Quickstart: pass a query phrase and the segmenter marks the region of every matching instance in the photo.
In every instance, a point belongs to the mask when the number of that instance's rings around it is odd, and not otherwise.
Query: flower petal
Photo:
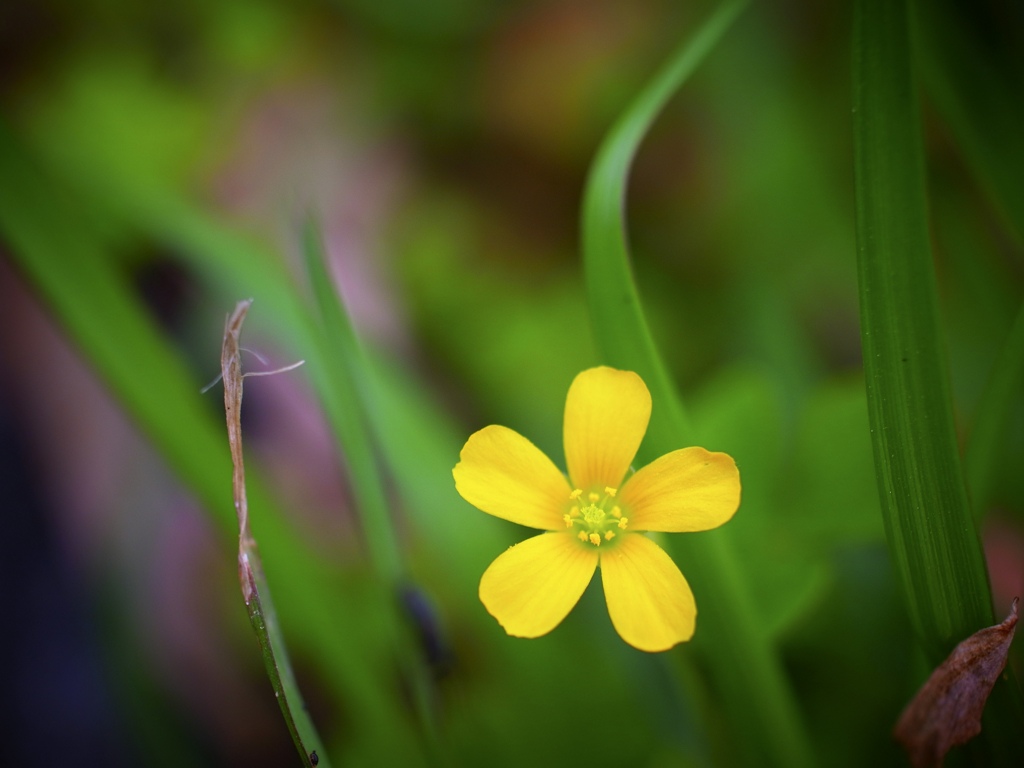
[[[460,454],[460,461],[453,470],[457,490],[466,500],[486,513],[530,527],[553,530],[564,529],[563,509],[571,491],[565,478],[548,457],[528,440],[512,430],[501,426],[491,425],[471,435]]]
[[[690,447],[666,454],[640,470],[627,481],[620,491],[618,498],[623,506],[629,508],[629,529],[671,532],[689,532],[706,530],[718,527],[730,519],[738,507],[740,499],[739,473],[734,461],[728,454],[708,451],[699,447]]]
[[[598,551],[581,546],[569,532],[539,534],[511,548],[498,557],[484,573],[479,588],[480,599],[490,614],[495,617],[510,636],[533,638],[546,634],[559,624],[578,601],[591,579],[598,562]]]
[[[671,558],[655,543],[642,534],[626,534],[617,547],[601,554],[602,581],[610,616],[617,632],[627,643],[641,650],[651,652],[663,651],[691,638],[695,629],[696,607],[693,595],[685,579]]]
[[[607,367],[599,367],[580,372],[572,383],[567,398],[564,421],[564,444],[569,475],[576,489],[584,489],[611,487],[618,488],[638,449],[647,428],[651,410],[651,397],[642,379],[633,371],[622,371]]]

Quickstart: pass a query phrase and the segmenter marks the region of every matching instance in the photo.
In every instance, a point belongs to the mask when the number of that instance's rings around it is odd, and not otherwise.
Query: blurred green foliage
[[[235,562],[229,467],[217,395],[197,392],[214,375],[224,313],[239,298],[254,296],[248,343],[309,365],[288,377],[323,419],[340,417],[330,370],[342,353],[325,340],[300,256],[303,225],[312,212],[322,224],[330,269],[360,337],[365,424],[382,474],[406,577],[427,597],[443,658],[428,657],[441,752],[452,765],[732,766],[743,761],[705,661],[689,647],[653,657],[625,646],[612,631],[597,584],[556,631],[533,642],[507,637],[476,599],[480,574],[521,532],[472,508],[456,494],[450,474],[467,434],[491,422],[507,425],[559,458],[564,395],[575,373],[598,362],[579,257],[578,214],[587,168],[601,137],[674,46],[714,9],[710,2],[370,2],[365,0],[148,3],[48,0],[6,4],[0,23],[0,243],[12,262],[218,527],[224,562]],[[637,156],[626,208],[636,284],[653,338],[705,447],[734,454],[743,477],[743,505],[727,530],[765,642],[777,654],[820,765],[902,765],[887,732],[924,673],[886,554],[861,369],[854,242],[849,7],[800,2],[749,7],[658,120]],[[418,765],[433,759],[389,636],[388,603],[362,544],[325,542],[258,452],[251,462],[253,524],[285,633],[335,764]],[[940,20],[919,20],[925,41],[946,41],[970,66],[950,69],[940,46],[923,48],[925,144],[940,305],[958,431],[965,442],[1024,293],[1019,226],[1003,173],[1021,156],[1020,137],[1004,130],[1001,168],[974,116],[1000,110],[998,95],[980,104],[956,99],[980,81],[1008,93],[1022,71],[1009,42],[994,61],[953,45],[960,37]],[[139,755],[193,754],[197,748],[166,710],[173,698],[137,654],[111,654]],[[991,465],[991,507],[1019,526],[1024,510],[1024,412],[1018,386],[1006,401]],[[103,612],[119,647],[148,648],[114,570],[113,602]],[[155,264],[182,270],[186,292],[140,289]],[[275,403],[258,382],[250,386],[253,443],[271,440],[258,425]],[[1001,35],[1020,41],[1021,18],[994,2],[970,18],[1008,18]],[[171,300],[180,321],[163,325],[157,308]],[[351,519],[347,494],[327,514]]]

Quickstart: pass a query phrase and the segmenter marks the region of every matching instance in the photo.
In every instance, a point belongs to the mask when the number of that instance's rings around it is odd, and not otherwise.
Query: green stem
[[[382,582],[395,591],[403,578],[405,569],[391,518],[382,472],[378,464],[365,418],[366,406],[362,388],[363,353],[344,307],[326,268],[319,232],[314,224],[305,227],[303,243],[306,267],[314,293],[319,322],[312,332],[319,346],[318,360],[311,361],[311,369],[341,451],[344,455],[373,568]]]

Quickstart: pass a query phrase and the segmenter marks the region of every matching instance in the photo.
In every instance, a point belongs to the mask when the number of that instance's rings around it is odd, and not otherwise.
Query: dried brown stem
[[[246,490],[240,418],[243,389],[239,339],[242,326],[252,301],[248,299],[238,303],[226,322],[222,347],[221,362],[227,429],[233,464],[232,484],[239,531],[238,567],[241,588],[252,626],[260,645],[265,666],[284,718],[305,766],[327,766],[328,762],[320,739],[308,715],[295,679],[280,630],[256,544],[250,529]]]

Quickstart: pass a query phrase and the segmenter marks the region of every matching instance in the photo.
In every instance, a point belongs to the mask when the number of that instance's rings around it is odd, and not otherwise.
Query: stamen
[[[628,518],[623,517],[619,519],[618,523],[618,527],[621,529],[626,529],[628,521]]]
[[[580,512],[578,507],[577,506],[573,506],[570,511],[569,514],[572,518],[575,518],[579,516]]]
[[[621,516],[621,511],[619,507],[618,506],[614,506],[611,511],[612,516],[616,518],[620,518]]]
[[[586,532],[581,530],[578,536],[579,539],[584,542],[588,541],[588,536]]]
[[[615,536],[614,532],[609,530],[605,535],[605,539],[609,541],[613,538],[615,537]]]
[[[573,524],[572,518],[571,518],[569,514],[567,514],[563,516],[567,528],[571,528]]]
[[[589,497],[590,501],[596,503],[600,498],[599,494],[595,492],[590,492]]]
[[[571,492],[570,497],[569,495],[570,500],[574,500],[580,497],[583,491],[579,489],[576,489]]]
[[[601,539],[599,535],[595,533],[589,535],[590,542],[596,546],[599,546]]]
[[[617,489],[609,487],[606,487],[604,490],[607,495],[613,498],[616,496],[617,490]]]

